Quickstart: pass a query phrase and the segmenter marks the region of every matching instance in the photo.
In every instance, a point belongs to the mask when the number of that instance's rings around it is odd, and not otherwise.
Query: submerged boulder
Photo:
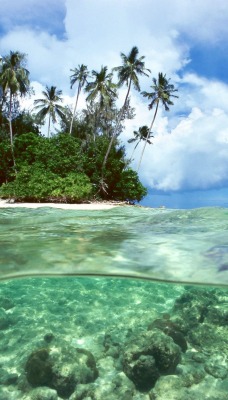
[[[175,343],[181,348],[182,352],[186,352],[187,348],[187,342],[184,335],[181,331],[181,329],[178,325],[178,324],[172,321],[169,314],[164,314],[163,317],[155,320],[148,326],[148,330],[152,330],[155,328],[160,330],[173,339],[174,343]]]
[[[57,394],[64,399],[67,399],[74,391],[77,385],[77,384],[84,383],[84,384],[92,382],[98,377],[98,372],[95,359],[91,352],[85,349],[76,349],[73,347],[66,344],[64,347],[46,348],[35,350],[28,358],[25,366],[26,376],[29,383],[32,387],[45,386],[56,390]]]
[[[159,330],[155,329],[154,331],[149,331],[145,332],[139,337],[133,338],[127,345],[123,355],[122,366],[123,364],[123,370],[129,379],[133,381],[137,389],[141,391],[147,391],[153,388],[158,378],[164,374],[171,374],[175,373],[176,367],[181,359],[181,351],[179,346],[175,344],[171,337],[168,336]]]

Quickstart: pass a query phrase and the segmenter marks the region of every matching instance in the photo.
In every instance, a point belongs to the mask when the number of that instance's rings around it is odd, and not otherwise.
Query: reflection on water
[[[228,280],[228,222],[228,209],[215,208],[188,210],[147,209],[134,207],[118,207],[105,211],[70,211],[46,208],[35,209],[6,209],[0,210],[0,255],[1,277],[36,273],[40,274],[45,273],[102,274],[133,275],[180,282],[193,282],[227,284]]]
[[[22,399],[26,400],[57,399],[130,400],[167,399],[185,400],[200,399],[227,400],[228,370],[227,360],[228,352],[228,298],[226,290],[221,288],[188,286],[132,279],[79,277],[60,278],[31,278],[1,281],[0,286],[0,398],[6,400]]]

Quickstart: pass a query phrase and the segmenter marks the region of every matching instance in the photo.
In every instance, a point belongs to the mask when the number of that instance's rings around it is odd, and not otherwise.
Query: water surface
[[[222,284],[228,284],[228,208],[205,208],[188,210],[155,209],[130,207],[117,207],[110,210],[100,211],[85,211],[63,210],[47,208],[31,209],[21,208],[0,210],[0,261],[1,277],[18,276],[26,274],[74,274],[131,275],[171,281]]]

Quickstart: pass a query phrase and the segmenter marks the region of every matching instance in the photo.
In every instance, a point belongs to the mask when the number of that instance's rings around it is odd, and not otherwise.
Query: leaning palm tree
[[[13,138],[12,123],[14,103],[16,102],[18,94],[22,97],[26,95],[29,91],[30,84],[29,79],[29,71],[23,66],[26,62],[26,58],[25,54],[18,52],[13,52],[11,50],[9,55],[2,57],[2,62],[0,74],[0,86],[2,90],[2,95],[3,103],[6,103],[8,97],[8,116],[11,148],[13,152]]]
[[[128,55],[121,53],[122,65],[117,67],[113,68],[113,71],[117,71],[118,79],[119,80],[118,85],[121,86],[126,83],[127,87],[127,92],[125,98],[124,103],[122,107],[116,124],[116,128],[114,132],[108,147],[104,160],[103,165],[103,169],[104,169],[112,146],[115,138],[119,130],[120,124],[127,107],[129,96],[132,84],[137,91],[140,91],[139,79],[138,76],[141,75],[149,76],[147,72],[151,72],[150,70],[145,68],[145,64],[144,60],[145,56],[138,57],[139,50],[135,45],[131,50]]]
[[[153,135],[151,134],[148,126],[142,126],[140,127],[139,127],[138,131],[134,131],[133,133],[134,137],[128,140],[128,143],[133,143],[137,141],[136,145],[134,147],[132,154],[130,158],[130,162],[132,160],[133,156],[134,153],[136,149],[141,141],[147,141],[148,144],[152,144],[152,143],[149,139],[153,137]],[[149,132],[149,137],[148,135]]]
[[[170,79],[167,79],[163,73],[158,73],[158,79],[154,78],[152,79],[153,85],[149,86],[153,89],[151,93],[144,91],[142,93],[143,96],[149,98],[150,102],[148,107],[150,111],[155,105],[155,111],[153,117],[148,134],[148,140],[150,134],[152,130],[153,125],[157,115],[158,109],[160,103],[165,107],[165,111],[169,111],[169,106],[174,104],[170,98],[172,97],[179,98],[175,95],[173,93],[178,91],[178,89],[175,89],[174,85],[169,83]],[[138,167],[138,171],[139,170],[145,149],[147,142],[146,140],[142,151]]]
[[[43,121],[46,117],[48,114],[48,138],[50,135],[50,126],[51,120],[53,124],[57,122],[57,116],[61,118],[62,119],[64,119],[65,113],[65,108],[59,104],[59,103],[63,101],[62,96],[61,98],[62,92],[61,90],[56,90],[56,86],[52,86],[50,87],[46,86],[46,90],[41,92],[45,98],[41,99],[36,99],[34,102],[35,105],[34,110],[39,110],[37,113],[37,118],[41,121]]]
[[[75,104],[71,121],[70,128],[70,135],[72,132],[73,122],[74,120],[77,108],[78,101],[81,90],[87,81],[88,75],[89,77],[89,72],[87,68],[88,67],[83,64],[82,64],[78,66],[78,68],[71,69],[70,71],[74,72],[73,73],[70,77],[71,90],[76,81],[77,82],[78,82],[77,94],[76,97]]]

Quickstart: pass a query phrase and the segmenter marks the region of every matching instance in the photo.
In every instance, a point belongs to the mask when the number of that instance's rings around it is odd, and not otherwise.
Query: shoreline
[[[111,201],[84,203],[75,204],[65,203],[37,203],[19,202],[15,202],[13,201],[0,199],[0,208],[19,208],[19,207],[35,209],[43,207],[48,207],[61,209],[72,210],[106,210],[111,209],[115,207],[128,205],[127,203],[123,202],[111,202]]]

